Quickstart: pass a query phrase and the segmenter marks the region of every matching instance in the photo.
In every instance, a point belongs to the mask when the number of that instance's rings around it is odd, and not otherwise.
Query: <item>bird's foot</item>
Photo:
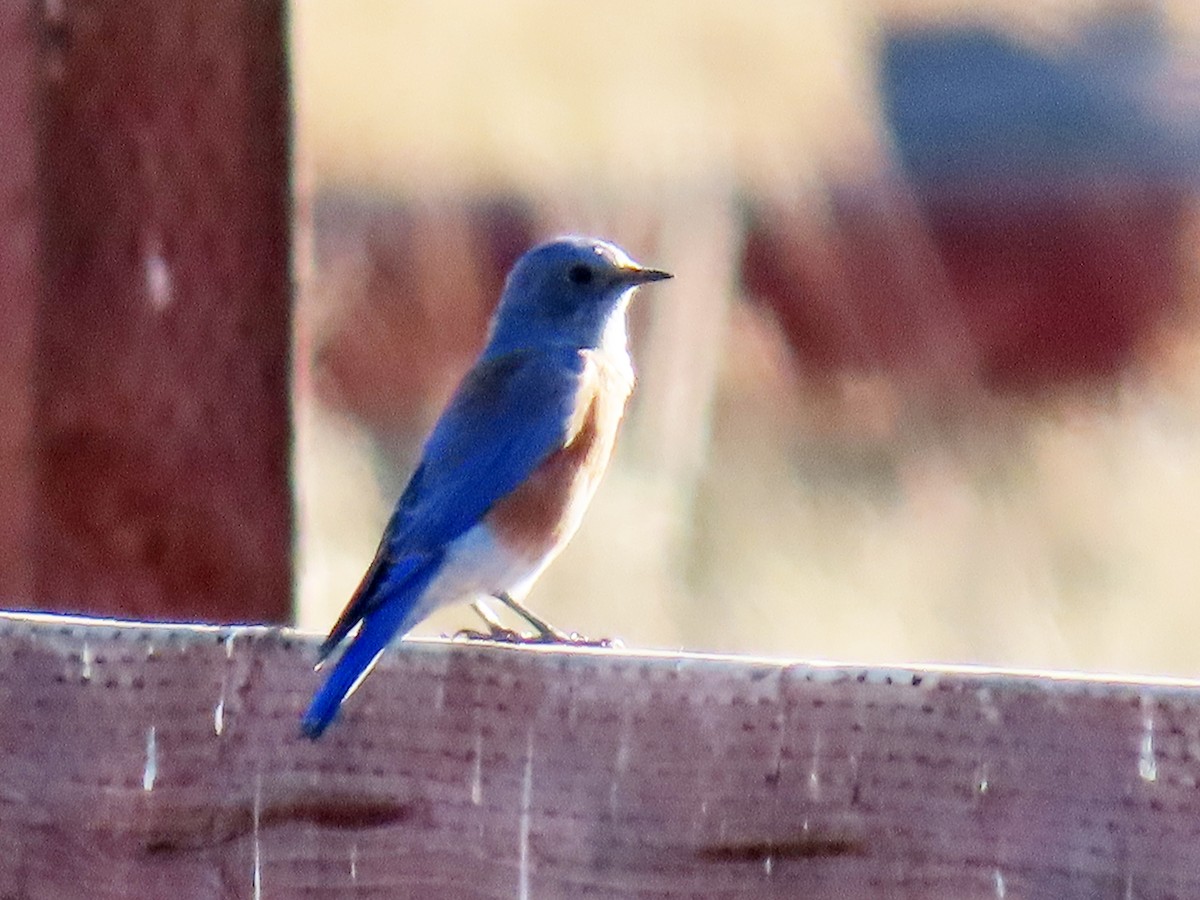
[[[465,628],[454,633],[452,640],[477,641],[483,641],[499,643],[517,644],[529,642],[531,636],[523,634],[513,629],[505,628],[498,628],[487,631]]]
[[[504,627],[486,631],[471,629],[461,629],[453,635],[452,640],[479,641],[518,645],[561,645],[598,648],[619,648],[625,645],[620,639],[608,638],[590,638],[576,632],[564,633],[557,631],[553,633],[523,632]]]
[[[527,640],[527,636],[513,629],[505,627],[489,606],[479,600],[472,603],[472,608],[488,628],[486,632],[473,629],[461,629],[453,635],[453,640],[484,641],[515,644],[523,643]]]
[[[571,632],[553,643],[564,643],[572,646],[610,649],[624,647],[623,642],[618,638],[590,638],[575,632]]]
[[[454,639],[479,640],[512,644],[568,645],[586,647],[608,648],[624,646],[619,639],[592,639],[575,632],[565,633],[531,613],[506,594],[496,595],[498,599],[527,621],[535,629],[531,632],[520,632],[503,625],[490,607],[477,599],[471,606],[489,628],[486,632],[463,628],[454,635]]]
[[[548,645],[562,645],[582,647],[607,648],[624,646],[619,639],[603,638],[590,638],[577,632],[567,633],[554,629],[547,631],[538,631],[531,633],[522,633],[520,637],[520,643]]]
[[[604,647],[620,646],[620,642],[612,639],[590,639],[576,632],[566,633],[556,628],[530,611],[505,591],[493,596],[531,625],[535,633],[528,642],[544,644],[562,644],[575,646]]]

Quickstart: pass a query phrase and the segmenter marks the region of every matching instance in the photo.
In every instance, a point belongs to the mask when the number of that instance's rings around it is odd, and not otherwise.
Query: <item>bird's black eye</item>
[[[568,278],[571,283],[577,285],[587,285],[592,282],[594,275],[593,270],[589,267],[583,264],[576,264],[568,270]]]

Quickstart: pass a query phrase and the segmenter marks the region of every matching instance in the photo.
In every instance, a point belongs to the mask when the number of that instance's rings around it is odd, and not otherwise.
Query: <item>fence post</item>
[[[1,174],[0,321],[15,349],[0,369],[0,398],[18,414],[0,427],[1,585],[7,604],[152,618],[285,621],[291,610],[290,374],[291,344],[289,109],[283,3],[224,0],[199,8],[182,0],[90,5],[61,1],[0,12],[7,92],[2,103],[5,172]]]

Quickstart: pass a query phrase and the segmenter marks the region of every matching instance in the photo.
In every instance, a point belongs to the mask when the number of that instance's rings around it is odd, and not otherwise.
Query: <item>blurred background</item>
[[[1200,170],[1200,13],[1194,3],[1043,0],[1034,3],[859,0],[638,2],[587,4],[295,0],[291,11],[301,258],[295,376],[299,624],[324,631],[353,591],[439,408],[478,350],[507,267],[533,242],[563,231],[602,234],[677,279],[644,292],[633,310],[633,349],[639,381],[612,467],[577,538],[534,589],[529,605],[560,627],[633,645],[876,662],[952,662],[1200,675],[1200,282],[1197,278],[1197,174]],[[419,633],[446,633],[477,624],[465,608],[437,615]]]

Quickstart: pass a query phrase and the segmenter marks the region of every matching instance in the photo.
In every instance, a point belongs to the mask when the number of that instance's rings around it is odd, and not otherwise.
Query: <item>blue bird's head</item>
[[[517,262],[508,276],[491,329],[486,355],[493,356],[513,351],[554,346],[599,347],[614,319],[622,326],[626,307],[633,290],[643,284],[672,277],[669,273],[641,266],[615,245],[599,239],[571,236],[558,238],[529,250]]]

